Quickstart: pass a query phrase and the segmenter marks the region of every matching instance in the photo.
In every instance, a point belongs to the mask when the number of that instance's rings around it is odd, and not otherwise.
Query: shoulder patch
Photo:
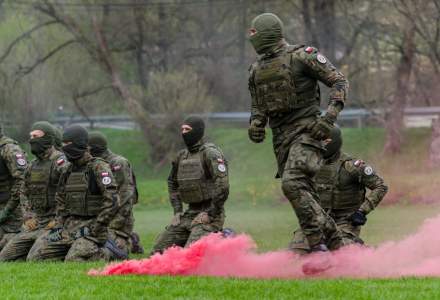
[[[310,53],[314,52],[315,48],[309,46],[305,48],[304,51],[309,54],[312,54]]]
[[[367,165],[364,169],[364,174],[368,176],[372,175],[374,172],[373,168],[371,166]]]
[[[109,173],[107,172],[102,172],[101,175],[103,177],[109,176]]]
[[[19,153],[15,155],[17,159],[22,158],[24,158],[24,155],[20,153]]]
[[[117,164],[113,166],[112,167],[112,171],[118,171],[122,168],[121,165]]]
[[[63,158],[59,158],[56,162],[57,165],[60,166],[64,164],[65,163],[65,159]]]
[[[317,61],[322,64],[324,64],[328,61],[327,60],[322,54],[318,53],[317,57]]]
[[[218,165],[218,170],[223,173],[226,172],[226,168],[225,164],[222,163]]]

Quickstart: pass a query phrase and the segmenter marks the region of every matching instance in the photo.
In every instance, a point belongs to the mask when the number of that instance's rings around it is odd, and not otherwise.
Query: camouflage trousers
[[[5,231],[0,225],[0,250],[2,250],[6,245],[18,232],[13,232]]]
[[[221,231],[224,223],[224,213],[214,219],[208,224],[199,224],[191,225],[192,220],[202,211],[187,210],[181,217],[179,225],[169,225],[166,227],[165,231],[160,234],[156,240],[151,253],[162,252],[166,249],[174,245],[183,247],[187,247],[192,243],[211,233]]]
[[[38,238],[30,250],[26,260],[31,261],[40,261],[44,260],[59,261],[71,261],[75,262],[94,261],[106,258],[103,252],[96,242],[87,237],[83,237],[76,239],[65,237],[61,241],[53,242],[49,241],[46,233]]]
[[[352,244],[356,243],[361,244],[365,244],[360,237],[361,226],[353,226],[348,219],[348,215],[344,217],[334,218],[338,228],[341,232],[344,244]],[[289,245],[288,249],[296,253],[301,254],[305,254],[310,252],[309,244],[304,234],[300,228],[294,232],[292,240]],[[334,240],[329,240],[326,244],[330,250],[335,250],[341,247],[339,242]]]
[[[131,249],[131,239],[130,235],[127,235],[126,233],[112,229],[109,229],[109,240],[112,240],[116,246],[120,249],[121,252],[126,252],[127,256]],[[102,247],[103,255],[104,259],[109,261],[122,259],[119,257],[114,253],[108,249],[104,247],[103,249]]]
[[[48,231],[44,229],[38,229],[31,231],[23,231],[17,234],[11,238],[4,248],[0,251],[0,261],[7,261],[20,260],[25,259],[38,237],[43,235]]]
[[[282,189],[284,194],[292,205],[299,222],[302,231],[311,247],[326,243],[331,240],[343,246],[343,241],[342,236],[334,221],[322,208],[319,203],[319,199],[313,178],[320,168],[322,163],[322,157],[323,149],[321,143],[310,137],[309,132],[302,132],[296,136],[289,145],[287,158],[282,173]]]

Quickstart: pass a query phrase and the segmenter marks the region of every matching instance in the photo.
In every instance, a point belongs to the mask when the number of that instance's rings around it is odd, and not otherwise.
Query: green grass
[[[91,277],[86,274],[89,269],[102,267],[105,263],[31,263],[18,262],[0,264],[1,299],[170,299],[387,299],[437,299],[440,294],[440,281],[436,279],[422,278],[409,278],[386,280],[377,279],[361,280],[342,279],[322,280],[315,279],[307,280],[268,280],[202,277],[138,276]],[[285,248],[292,231],[296,226],[296,221],[292,211],[288,204],[281,204],[277,206],[267,206],[263,208],[249,207],[241,209],[228,209],[226,225],[240,232],[248,232],[254,237],[261,251],[265,251]],[[384,240],[397,239],[414,232],[424,219],[440,212],[440,206],[400,206],[380,208],[371,215],[364,231],[364,239],[371,244],[376,244]],[[154,238],[168,222],[171,216],[170,209],[158,208],[152,209],[144,205],[136,209],[136,230],[141,233],[142,241],[147,251],[151,248]]]

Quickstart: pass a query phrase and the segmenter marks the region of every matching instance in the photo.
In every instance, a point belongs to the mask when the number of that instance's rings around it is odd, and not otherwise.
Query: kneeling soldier
[[[47,122],[43,121],[34,123],[31,130],[29,140],[31,151],[36,157],[31,163],[25,174],[24,194],[26,201],[25,209],[30,218],[25,221],[21,232],[12,238],[3,249],[0,253],[0,261],[7,261],[19,259],[25,259],[29,251],[37,238],[48,231],[54,225],[55,211],[55,195],[60,175],[66,169],[68,165],[63,154],[54,148],[54,140],[55,134],[53,126]]]
[[[204,129],[205,125],[202,119],[198,117],[188,117],[181,126],[182,136],[187,148],[179,152],[176,159],[172,163],[171,171],[168,179],[169,197],[174,210],[174,216],[170,224],[158,238],[151,253],[161,252],[171,246],[186,246],[206,235],[215,232],[221,231],[224,223],[224,202],[228,199],[229,189],[227,163],[220,149],[215,144],[203,142]],[[188,204],[188,208],[184,213],[182,203]]]
[[[317,174],[314,179],[318,189],[320,203],[322,207],[335,221],[347,244],[354,243],[364,244],[360,237],[361,226],[365,224],[367,220],[366,215],[372,211],[381,201],[384,197],[388,189],[383,180],[373,169],[373,168],[361,160],[356,160],[349,155],[341,151],[342,141],[340,128],[336,127],[331,130],[331,136],[328,141],[324,155],[324,165]],[[310,248],[304,235],[300,229],[294,232],[294,237],[289,247],[293,251],[301,254],[309,252]],[[338,248],[331,239],[327,243],[327,247],[332,250]],[[367,196],[366,192],[366,188],[371,191]]]
[[[88,133],[83,127],[74,125],[65,130],[63,136],[63,145],[62,149],[67,159],[71,163],[68,169],[61,175],[56,196],[57,206],[56,223],[47,236],[40,237],[29,252],[27,259],[32,261],[48,259],[54,260],[79,261],[97,260],[103,258],[101,247],[106,246],[108,237],[108,226],[118,207],[119,197],[115,181],[109,165],[101,159],[92,157],[88,151]]]

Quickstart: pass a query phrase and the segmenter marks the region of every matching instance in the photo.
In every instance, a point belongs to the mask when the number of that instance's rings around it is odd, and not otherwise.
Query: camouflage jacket
[[[342,153],[337,158],[328,160],[314,178],[318,191],[322,207],[335,213],[340,212],[350,214],[359,209],[367,214],[373,210],[383,199],[388,189],[383,180],[371,166],[361,160],[351,158],[348,154]],[[365,193],[367,188],[370,193]]]
[[[318,81],[331,88],[328,101],[328,110],[337,114],[343,109],[348,89],[348,82],[342,73],[338,71],[328,59],[318,52],[316,48],[299,45],[289,45],[284,43],[273,52],[260,56],[256,62],[251,65],[248,85],[252,99],[251,110],[251,121],[257,119],[264,125],[269,121],[270,128],[275,128],[291,124],[300,119],[315,117],[320,114],[320,93]],[[290,103],[295,102],[292,108],[279,113],[271,113],[269,108],[265,105],[270,100],[273,106],[284,98]]]
[[[212,190],[211,192],[213,196],[208,207],[205,209],[211,217],[216,217],[224,211],[224,203],[227,199],[229,194],[228,164],[222,152],[218,147],[211,143],[205,143],[201,141],[194,148],[194,153],[198,153],[201,157],[203,169],[206,178],[205,180],[212,182]],[[171,203],[175,213],[183,211],[183,207],[179,190],[178,176],[179,166],[181,162],[190,152],[186,149],[179,151],[177,157],[172,162],[172,167],[168,179],[168,189]]]
[[[23,193],[24,181],[24,174],[28,165],[26,155],[17,142],[5,136],[1,136],[0,139],[0,196],[0,209],[6,209],[12,212],[12,214],[6,222],[3,227],[9,225],[14,228],[21,225],[22,215],[20,200]]]

